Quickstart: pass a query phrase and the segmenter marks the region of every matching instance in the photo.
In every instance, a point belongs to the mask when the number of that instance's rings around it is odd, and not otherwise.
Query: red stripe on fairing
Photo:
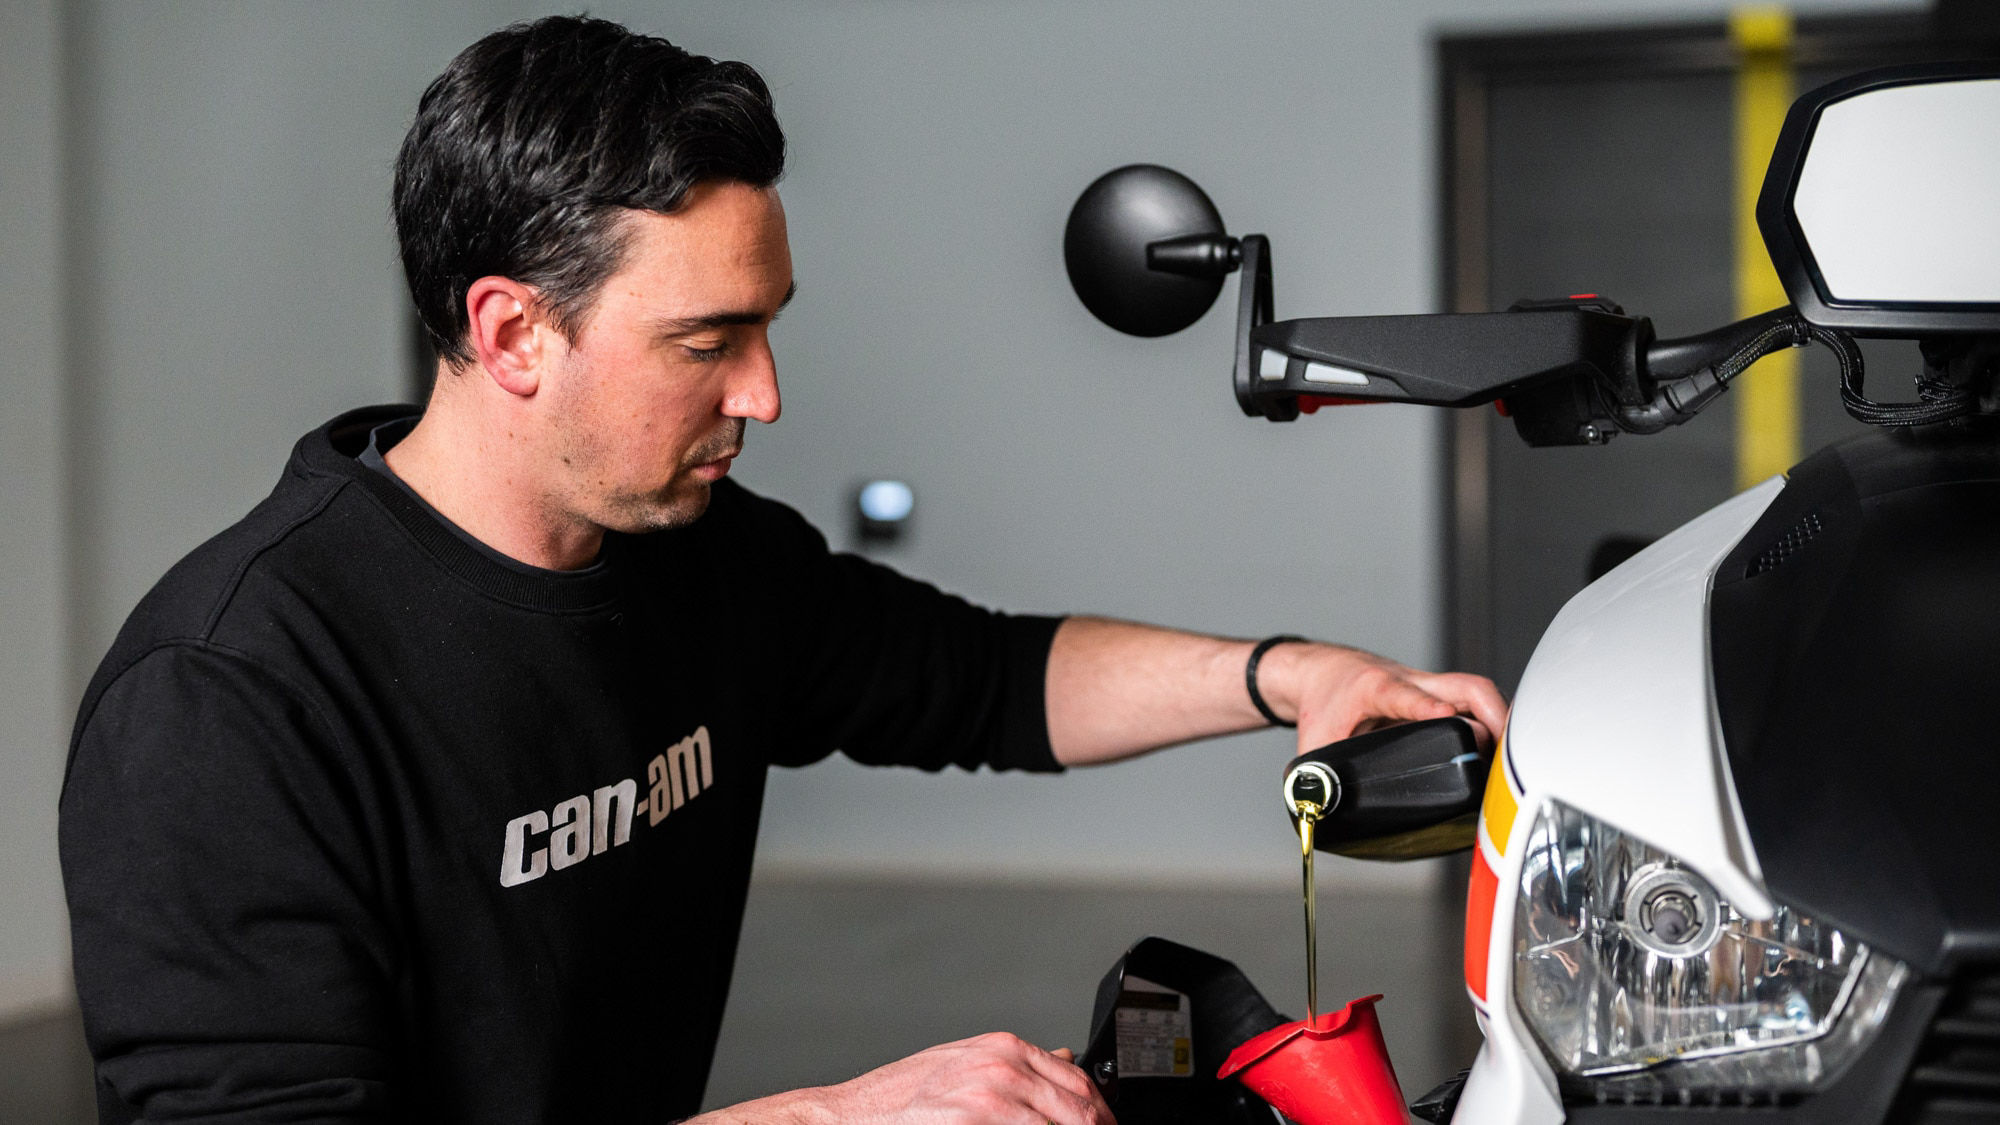
[[[1487,978],[1491,931],[1498,890],[1497,877],[1481,849],[1475,848],[1469,887],[1465,929],[1464,974],[1466,986],[1478,1002],[1487,1001]]]

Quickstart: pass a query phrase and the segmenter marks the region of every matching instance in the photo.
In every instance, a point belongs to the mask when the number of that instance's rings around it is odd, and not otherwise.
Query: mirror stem
[[[1147,268],[1156,271],[1194,277],[1223,277],[1237,269],[1241,261],[1241,248],[1238,240],[1225,235],[1194,234],[1149,243],[1146,247]]]

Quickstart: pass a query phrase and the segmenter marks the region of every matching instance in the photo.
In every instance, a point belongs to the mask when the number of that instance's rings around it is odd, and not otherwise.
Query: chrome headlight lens
[[[1908,970],[1900,963],[1782,904],[1768,921],[1747,919],[1676,858],[1556,801],[1542,806],[1526,843],[1514,929],[1514,995],[1519,1009],[1567,1088],[1611,1100],[1648,1101],[1702,1095],[1769,1095],[1809,1090],[1838,1072],[1878,1031]]]

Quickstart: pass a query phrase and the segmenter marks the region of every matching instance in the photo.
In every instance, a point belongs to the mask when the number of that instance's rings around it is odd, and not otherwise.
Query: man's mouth
[[[711,482],[727,474],[731,461],[742,453],[744,446],[744,427],[740,420],[734,425],[727,427],[712,437],[707,445],[695,448],[689,455],[699,459],[688,466],[688,472],[699,479]]]
[[[714,458],[698,463],[691,468],[691,472],[699,478],[710,481],[716,480],[727,474],[731,463],[736,456],[740,455],[743,447],[739,446]]]

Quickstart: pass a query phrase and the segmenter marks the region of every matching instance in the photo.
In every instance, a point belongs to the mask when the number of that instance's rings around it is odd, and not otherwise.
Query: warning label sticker
[[[1114,1012],[1118,1072],[1121,1077],[1185,1077],[1193,1075],[1190,1001],[1186,995],[1130,975],[1124,981]]]

